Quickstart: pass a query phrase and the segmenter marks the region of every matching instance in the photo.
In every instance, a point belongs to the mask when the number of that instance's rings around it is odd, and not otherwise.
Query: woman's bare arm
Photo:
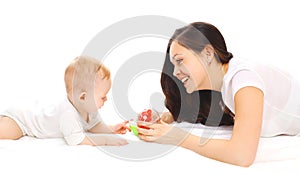
[[[188,132],[165,123],[148,125],[151,130],[147,130],[140,128],[138,129],[140,138],[146,141],[151,141],[164,144],[178,145],[182,147],[186,148],[206,157],[214,159],[223,162],[246,167],[251,165],[256,157],[256,153],[260,136],[262,122],[263,106],[264,97],[262,91],[254,87],[244,87],[237,92],[235,96],[235,122],[231,138],[229,140],[225,139],[205,139],[199,136],[196,136]],[[205,144],[201,142],[206,141]]]
[[[165,122],[166,123],[170,124],[170,123],[174,122],[174,120],[172,114],[169,112],[163,112],[161,116],[161,120]]]
[[[218,140],[216,139],[210,140],[203,146],[199,145],[200,137],[195,136],[191,135],[180,145],[183,147],[192,150],[202,155],[216,160],[241,166],[250,166],[253,162],[255,158],[259,141],[262,123],[263,105],[263,92],[255,87],[246,87],[241,89],[236,93],[235,98],[235,121],[232,136],[230,140]]]

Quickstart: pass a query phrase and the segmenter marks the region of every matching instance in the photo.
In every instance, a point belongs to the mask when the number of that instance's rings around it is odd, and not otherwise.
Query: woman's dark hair
[[[233,56],[227,49],[225,41],[219,30],[211,24],[200,22],[196,22],[182,28],[177,29],[169,41],[164,64],[161,76],[161,84],[162,90],[166,98],[165,103],[166,107],[171,113],[175,121],[179,122],[184,121],[195,123],[199,123],[210,126],[233,125],[234,123],[234,114],[225,106],[220,92],[211,90],[202,90],[196,91],[190,94],[187,93],[181,81],[173,76],[174,67],[170,60],[169,52],[171,44],[174,41],[188,49],[196,53],[200,53],[206,45],[210,44],[215,49],[215,56],[219,62],[226,65]]]

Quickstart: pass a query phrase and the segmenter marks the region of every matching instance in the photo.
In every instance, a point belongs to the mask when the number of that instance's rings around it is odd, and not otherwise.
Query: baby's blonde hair
[[[99,71],[102,78],[103,79],[110,79],[110,72],[109,70],[101,61],[91,57],[85,56],[79,56],[74,59],[68,66],[65,71],[65,75],[64,78],[66,90],[69,95],[75,91],[78,92],[82,92],[87,90],[89,87],[94,85],[95,77]]]

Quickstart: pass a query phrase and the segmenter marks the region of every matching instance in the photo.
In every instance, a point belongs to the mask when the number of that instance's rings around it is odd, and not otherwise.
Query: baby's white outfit
[[[97,112],[89,114],[88,122],[84,121],[78,112],[68,99],[67,97],[57,104],[45,107],[46,108],[35,108],[31,109],[25,108],[11,108],[4,111],[0,112],[0,116],[6,116],[12,118],[20,127],[24,135],[40,138],[56,138],[63,137],[69,145],[76,145],[82,142],[85,137],[85,132],[95,126],[96,124],[102,122],[99,113]]]

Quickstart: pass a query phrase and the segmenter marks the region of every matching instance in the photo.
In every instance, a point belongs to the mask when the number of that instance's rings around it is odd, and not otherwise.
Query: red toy
[[[154,121],[152,119],[152,110],[150,109],[145,109],[145,110],[141,112],[138,116],[138,121],[150,122]],[[138,126],[138,127],[146,129],[150,129],[148,127],[142,126]]]
[[[152,120],[152,110],[150,109],[146,109],[140,113],[138,117],[138,121],[151,122]]]

